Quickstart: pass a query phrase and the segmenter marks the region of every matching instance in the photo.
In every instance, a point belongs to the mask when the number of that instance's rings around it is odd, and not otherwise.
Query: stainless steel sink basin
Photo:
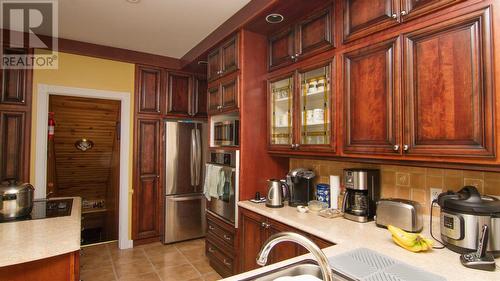
[[[241,281],[271,281],[277,278],[282,277],[288,276],[311,275],[316,277],[322,280],[322,274],[320,268],[314,260],[305,260],[292,264],[267,272],[263,273],[247,278]],[[334,280],[345,281],[354,281],[356,280],[345,276],[334,270],[332,270],[334,278]]]

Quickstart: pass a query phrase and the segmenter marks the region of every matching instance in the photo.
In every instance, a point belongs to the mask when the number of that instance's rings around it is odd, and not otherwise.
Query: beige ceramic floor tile
[[[200,248],[196,248],[187,250],[181,250],[182,254],[191,262],[198,261],[206,258],[205,252],[205,248],[203,247],[198,247]]]
[[[214,272],[210,273],[203,275],[203,280],[206,281],[214,281],[221,280],[222,278],[218,273]]]
[[[141,275],[137,276],[136,275],[128,276],[124,276],[119,279],[119,281],[161,281],[157,274],[155,273],[148,273],[146,274]]]
[[[158,270],[162,269],[166,267],[179,265],[188,264],[189,264],[189,262],[181,253],[176,251],[177,252],[170,252],[162,254],[157,254],[150,256],[148,255],[149,260],[150,260],[154,267]]]
[[[175,243],[174,245],[180,250],[188,250],[203,247],[205,247],[205,240],[203,239],[195,239],[197,240],[182,241],[184,242]]]
[[[159,245],[143,248],[145,252],[148,256],[161,255],[167,253],[178,252],[177,248],[173,245],[167,245],[159,244]]]
[[[111,259],[109,255],[110,254],[104,255],[92,255],[90,256],[85,254],[81,256],[80,260],[80,264],[82,268],[82,270],[96,268],[104,267],[108,266],[112,266]]]
[[[201,275],[194,269],[192,265],[186,264],[188,265],[183,265],[177,266],[167,267],[159,271],[158,272],[158,273],[163,281],[182,281],[195,279],[201,277]]]
[[[82,269],[80,273],[80,279],[84,281],[115,281],[115,275],[111,266],[106,266],[108,267],[104,267],[89,269]]]
[[[118,278],[122,278],[123,276],[127,276],[129,277],[142,275],[146,273],[150,273],[155,271],[152,265],[149,261],[145,260],[142,261],[140,261],[128,264],[116,264],[115,266],[115,270]]]
[[[113,263],[116,265],[122,265],[139,262],[146,260],[146,256],[143,250],[141,249],[128,249],[118,252],[116,252],[111,255]]]
[[[203,260],[196,261],[191,263],[202,275],[214,272],[214,270],[209,264],[209,263],[208,259],[201,259]]]

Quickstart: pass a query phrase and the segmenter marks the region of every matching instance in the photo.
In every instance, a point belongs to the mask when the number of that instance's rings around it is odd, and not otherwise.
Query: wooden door
[[[271,251],[270,256],[268,263],[269,264],[278,262],[298,256],[301,252],[302,246],[292,242],[282,242],[274,247]],[[267,228],[269,237],[275,234],[282,232],[293,232],[304,235],[305,234],[296,229],[287,225],[281,223],[274,220],[268,219],[268,224]]]
[[[367,155],[374,153],[388,153],[393,154],[400,153],[400,138],[401,134],[399,122],[400,118],[399,68],[400,62],[399,39],[393,39],[375,45],[366,47],[346,53],[343,60],[344,76],[343,94],[344,98],[344,153],[363,153]]]
[[[146,66],[138,66],[136,71],[137,87],[137,95],[138,95],[136,108],[138,113],[153,114],[161,115],[161,102],[162,82],[161,84],[162,76],[162,70],[159,68],[150,67]]]
[[[133,216],[133,239],[138,239],[158,237],[161,232],[160,230],[163,198],[160,180],[161,155],[162,151],[161,146],[162,132],[163,132],[161,119],[153,119],[139,118],[136,123],[137,128],[136,143],[136,175],[134,193],[133,192],[135,205]]]
[[[262,216],[250,211],[240,208],[240,247],[239,251],[240,267],[240,272],[245,272],[259,267],[256,263],[257,256],[263,244],[267,238],[267,232],[265,226],[267,220],[266,217]]]
[[[238,84],[238,78],[235,74],[235,76],[221,83],[221,109],[224,111],[228,111],[233,110],[238,108],[238,95],[239,91]]]
[[[220,52],[220,48],[215,49],[215,50],[208,54],[207,61],[208,62],[207,69],[207,77],[208,81],[211,81],[217,79],[220,75],[221,69]]]
[[[399,24],[399,0],[343,0],[343,29],[344,33],[343,36],[344,42],[354,40]]]
[[[221,109],[221,95],[220,86],[221,85],[217,84],[210,87],[209,86],[207,93],[208,113],[211,114],[217,114]]]
[[[331,16],[331,9],[327,9],[311,16],[298,24],[297,28],[298,50],[300,57],[306,56],[317,52],[331,48],[333,45],[332,25]]]
[[[226,75],[238,69],[239,62],[238,57],[238,38],[239,37],[235,36],[221,46],[221,75]]]
[[[293,63],[295,60],[295,56],[296,52],[295,47],[295,31],[292,27],[288,29],[271,36],[268,41],[268,59],[269,69],[273,69],[278,67],[287,65]]]
[[[404,57],[406,114],[407,118],[405,143],[407,155],[425,155],[471,157],[494,157],[494,129],[492,70],[492,44],[489,7],[467,15],[418,30],[404,37]]]
[[[400,13],[403,21],[407,21],[438,10],[464,1],[466,0],[401,0],[402,4]]]
[[[196,117],[206,117],[207,115],[207,80],[203,78],[195,78],[194,82],[193,97],[193,106],[192,115]]]
[[[191,75],[182,73],[168,72],[168,107],[167,114],[170,114],[187,116],[191,115],[192,111],[192,107],[193,80]]]
[[[27,181],[28,175],[25,175],[25,170],[30,163],[25,163],[26,152],[24,143],[30,141],[25,134],[26,130],[26,115],[24,112],[12,111],[0,111],[0,136],[1,134],[0,143],[0,181],[10,178],[14,178],[20,180]]]

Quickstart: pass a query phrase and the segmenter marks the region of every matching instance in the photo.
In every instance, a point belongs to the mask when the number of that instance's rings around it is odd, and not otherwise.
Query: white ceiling
[[[251,0],[140,0],[139,4],[130,3],[125,0],[64,0],[59,2],[59,37],[97,44],[161,55],[177,58],[181,57]]]

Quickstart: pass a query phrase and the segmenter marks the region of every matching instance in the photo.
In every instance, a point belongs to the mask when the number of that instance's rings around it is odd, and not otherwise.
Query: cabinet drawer
[[[229,255],[225,253],[219,248],[214,244],[208,240],[206,240],[206,255],[210,261],[211,264],[221,276],[229,276],[233,274],[235,266],[235,261],[234,256]]]
[[[235,244],[235,237],[234,232],[232,232],[217,224],[215,221],[208,219],[207,222],[208,227],[207,234],[207,235],[211,235],[216,237],[221,241],[222,241],[226,244],[231,248],[233,248]]]

